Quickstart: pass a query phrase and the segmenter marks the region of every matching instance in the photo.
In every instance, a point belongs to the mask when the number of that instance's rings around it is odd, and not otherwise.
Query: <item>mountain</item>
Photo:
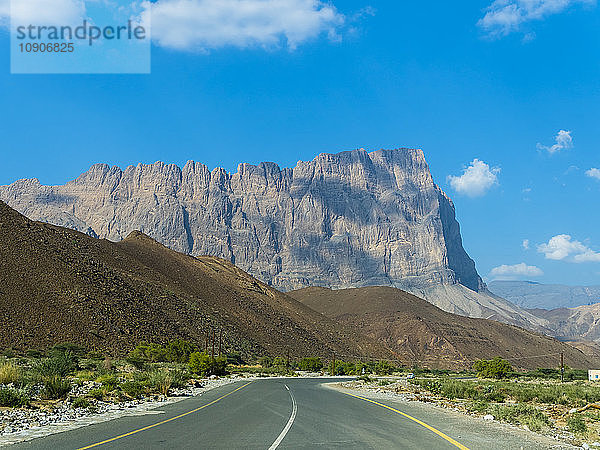
[[[537,309],[531,310],[531,312],[548,321],[548,327],[553,335],[565,340],[583,341],[593,341],[600,345],[600,303],[596,303],[591,305],[586,305],[573,308],[559,308],[548,311],[544,309]]]
[[[498,356],[506,358],[517,368],[557,367],[560,363],[560,353],[564,352],[565,363],[572,367],[587,368],[596,366],[599,360],[567,344],[552,338],[514,326],[484,319],[468,318],[448,313],[413,295],[397,289],[386,287],[366,287],[354,289],[334,290],[323,288],[307,288],[290,292],[291,296],[313,309],[347,326],[351,327],[384,344],[400,356],[409,365],[440,367],[453,369],[471,367],[474,360],[483,358],[488,359]]]
[[[471,259],[464,250],[459,227],[451,200],[434,182],[422,151],[411,149],[383,150],[368,153],[361,149],[337,154],[321,154],[309,162],[299,161],[294,168],[282,169],[274,163],[240,164],[236,173],[230,174],[220,167],[211,171],[203,164],[190,161],[182,168],[160,162],[120,168],[98,163],[76,179],[60,186],[42,186],[37,179],[20,180],[8,186],[0,186],[0,199],[30,218],[75,229],[93,236],[119,241],[138,229],[173,250],[193,255],[210,255],[224,258],[267,284],[284,291],[310,286],[341,288],[375,285],[392,286],[410,291],[451,312],[470,316],[492,318],[535,328],[543,326],[545,322],[487,291]]]
[[[491,281],[488,285],[489,290],[495,294],[506,299],[523,308],[532,309],[536,308],[549,310],[559,308],[571,308],[600,302],[600,286],[573,286],[541,284],[536,282],[526,281]]]
[[[60,342],[71,342],[119,355],[131,350],[139,341],[162,342],[181,337],[204,346],[207,332],[214,328],[218,337],[223,332],[223,346],[228,351],[239,351],[246,355],[259,354],[284,355],[289,349],[296,356],[347,354],[375,357],[390,357],[390,351],[354,330],[349,330],[300,303],[253,278],[227,261],[214,257],[193,257],[170,250],[142,233],[134,231],[119,243],[91,237],[73,230],[29,220],[0,202],[0,343],[0,348],[13,347],[19,349],[46,348]]]

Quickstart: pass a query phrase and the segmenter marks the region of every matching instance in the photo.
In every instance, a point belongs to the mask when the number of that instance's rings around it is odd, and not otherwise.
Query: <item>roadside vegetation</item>
[[[600,442],[600,383],[587,382],[587,371],[565,368],[562,383],[560,369],[541,368],[524,372],[515,370],[508,361],[498,358],[490,360],[481,360],[474,363],[471,371],[455,372],[444,370],[410,369],[410,377],[407,368],[394,368],[392,377],[380,378],[364,375],[353,382],[354,386],[403,395],[406,399],[432,402],[444,407],[458,408],[467,413],[523,427],[536,432],[544,432],[557,437],[566,432],[571,435],[571,443]]]

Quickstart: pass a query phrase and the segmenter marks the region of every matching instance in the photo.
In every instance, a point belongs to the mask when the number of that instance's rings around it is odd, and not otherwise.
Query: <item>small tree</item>
[[[303,358],[298,364],[298,368],[303,371],[316,372],[320,371],[323,367],[323,364],[320,358],[313,357],[309,358]]]
[[[513,369],[509,362],[500,357],[496,357],[491,360],[476,360],[472,368],[476,371],[479,378],[491,378],[498,379],[507,378],[513,371]]]
[[[214,375],[224,375],[226,372],[227,359],[224,357],[219,357],[215,358],[210,356],[203,352],[195,352],[190,355],[189,364],[189,368],[191,373],[203,376]]]
[[[176,340],[169,342],[166,347],[166,358],[168,361],[182,363],[188,362],[191,354],[194,352],[194,346],[190,342],[180,339],[176,339]]]

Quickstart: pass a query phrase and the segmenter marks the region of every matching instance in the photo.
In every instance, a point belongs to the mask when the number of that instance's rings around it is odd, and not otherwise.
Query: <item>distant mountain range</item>
[[[42,186],[37,179],[21,180],[7,186],[0,186],[0,199],[30,218],[75,229],[93,236],[120,242],[136,229],[174,250],[196,256],[209,255],[224,258],[265,283],[283,291],[312,286],[343,288],[379,285],[401,288],[428,300],[446,311],[462,315],[495,319],[541,330],[545,321],[490,293],[477,273],[474,262],[465,252],[453,204],[447,195],[435,184],[422,151],[413,149],[382,150],[369,153],[361,149],[337,154],[321,154],[311,161],[301,161],[293,168],[281,168],[274,163],[240,164],[236,173],[231,174],[219,167],[211,171],[203,164],[190,161],[182,168],[160,162],[120,168],[98,163],[76,179],[61,186]]]
[[[523,308],[530,309],[543,309],[550,310],[558,308],[573,308],[584,305],[596,304],[600,302],[600,286],[570,286],[554,284],[542,284],[530,281],[493,281],[488,284],[488,289],[495,294],[506,299]]]
[[[29,220],[0,201],[0,349],[11,347],[19,350],[47,348],[59,342],[71,342],[114,355],[124,355],[142,340],[160,343],[181,337],[203,346],[208,332],[214,329],[225,351],[238,351],[247,356],[259,354],[305,356],[337,357],[352,360],[361,358],[390,359],[432,367],[469,367],[475,358],[501,356],[516,358],[514,364],[521,367],[557,366],[553,358],[538,356],[564,352],[566,362],[575,368],[595,365],[592,359],[569,345],[517,327],[483,319],[471,319],[444,312],[426,301],[397,289],[379,287],[333,291],[321,288],[311,288],[284,294],[260,282],[229,262],[212,256],[194,257],[173,251],[136,230],[119,243],[91,237],[70,229]]]

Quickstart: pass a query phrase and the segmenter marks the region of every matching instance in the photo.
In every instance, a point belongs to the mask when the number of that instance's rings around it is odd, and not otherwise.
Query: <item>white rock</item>
[[[492,421],[496,418],[492,415],[490,414],[488,414],[483,417],[483,419],[486,421]]]

